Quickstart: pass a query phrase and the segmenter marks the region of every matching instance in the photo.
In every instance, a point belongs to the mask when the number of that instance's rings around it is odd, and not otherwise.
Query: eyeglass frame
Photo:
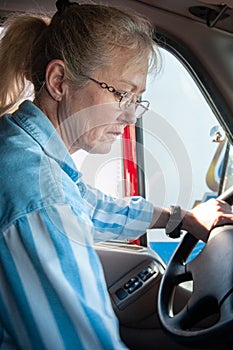
[[[115,94],[113,95],[118,99],[119,105],[119,107],[122,111],[121,104],[123,99],[125,96],[126,98],[129,93],[125,91],[119,91],[112,86],[111,86],[104,82],[101,82],[91,77],[85,75],[85,77],[99,85],[102,89],[105,89],[111,93]],[[131,98],[130,96],[129,100],[124,102],[125,104],[128,102],[130,103],[125,106],[128,108],[130,107],[133,102],[136,106],[135,111],[137,107],[137,106],[141,106],[141,107],[144,111],[137,116],[136,115],[136,119],[140,119],[149,109],[150,102],[147,100],[143,100],[141,101],[137,99],[134,103],[132,97],[136,94],[132,93]],[[145,106],[141,103],[147,103],[147,106]]]

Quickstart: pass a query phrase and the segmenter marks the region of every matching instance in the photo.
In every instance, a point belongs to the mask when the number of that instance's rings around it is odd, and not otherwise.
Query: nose
[[[123,122],[128,125],[133,124],[135,124],[137,120],[135,110],[136,112],[136,109],[135,104],[132,104],[126,108],[120,115],[118,119],[120,119],[121,122]]]

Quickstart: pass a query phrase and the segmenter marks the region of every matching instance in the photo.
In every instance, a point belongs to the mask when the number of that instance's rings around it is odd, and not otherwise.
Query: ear
[[[61,101],[62,98],[64,93],[64,87],[63,83],[65,79],[65,69],[64,62],[61,60],[57,59],[49,62],[46,68],[46,87],[47,91],[53,99],[57,101]]]

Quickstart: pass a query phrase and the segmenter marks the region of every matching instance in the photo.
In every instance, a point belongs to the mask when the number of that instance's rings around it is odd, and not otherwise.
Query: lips
[[[117,127],[116,128],[116,124],[115,127],[111,128],[111,130],[108,130],[107,133],[108,134],[113,136],[114,138],[115,139],[123,134],[125,125],[120,125]]]
[[[112,132],[112,134],[118,136],[122,135],[122,132]]]
[[[122,135],[122,132],[116,131],[118,132],[115,131],[111,131],[113,132],[108,132],[108,135],[113,139],[111,140],[116,141],[116,139]]]
[[[117,136],[122,135],[123,131],[124,130],[111,130],[113,131],[108,131],[108,134],[112,134]]]

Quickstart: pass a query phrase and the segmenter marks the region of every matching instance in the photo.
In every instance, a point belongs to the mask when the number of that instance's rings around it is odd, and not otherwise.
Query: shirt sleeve
[[[120,350],[127,349],[120,339],[118,329],[118,322],[113,311],[107,290],[103,272],[98,256],[92,246],[93,226],[89,219],[84,215],[76,216],[70,206],[61,204],[41,209],[19,218],[4,231],[0,241],[1,260],[0,271],[2,284],[0,291],[0,314],[5,316],[1,324],[18,349],[43,350],[92,349],[105,350],[109,349]]]
[[[97,189],[85,184],[85,193],[83,198],[86,202],[90,217],[95,227],[95,233],[94,237],[95,241],[101,241],[109,239],[134,239],[144,234],[150,225],[151,224],[154,208],[153,204],[141,197],[126,197],[122,199],[110,196],[103,193]]]

